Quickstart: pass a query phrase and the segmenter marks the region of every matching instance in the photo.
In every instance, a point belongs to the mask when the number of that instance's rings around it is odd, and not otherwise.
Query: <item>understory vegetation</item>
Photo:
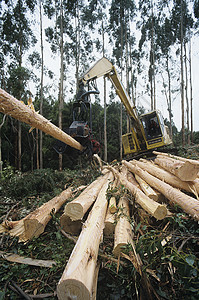
[[[151,299],[167,299],[187,299],[196,300],[199,296],[199,232],[198,223],[185,214],[177,205],[167,204],[172,215],[159,222],[151,217],[139,207],[135,205],[131,207],[132,214],[131,222],[136,250],[142,262],[142,274],[141,276],[133,258],[133,250],[131,246],[125,247],[122,252],[124,253],[117,262],[113,261],[113,237],[105,237],[100,247],[100,253],[106,254],[107,258],[99,257],[100,267],[98,279],[97,299],[108,299],[112,300],[125,299]],[[30,296],[45,294],[45,299],[57,299],[55,293],[57,284],[63,272],[74,246],[73,242],[65,237],[60,230],[59,223],[59,217],[63,211],[63,207],[57,214],[53,215],[43,234],[25,244],[19,243],[17,238],[2,234],[0,238],[0,250],[35,259],[55,260],[56,264],[52,268],[38,267],[8,261],[1,256],[0,261],[1,265],[0,272],[0,299],[22,299],[13,288],[15,284]],[[80,166],[75,170],[66,169],[61,172],[50,169],[37,170],[26,173],[15,172],[12,167],[4,168],[1,178],[0,195],[0,214],[1,222],[5,219],[19,220],[48,200],[59,194],[63,190],[71,185],[75,187],[92,182],[99,174],[95,166],[90,165],[85,168]],[[113,191],[107,193],[108,198]],[[125,192],[124,188],[121,193]]]

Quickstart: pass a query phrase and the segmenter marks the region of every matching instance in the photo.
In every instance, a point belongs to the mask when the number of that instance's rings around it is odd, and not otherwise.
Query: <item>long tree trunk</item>
[[[184,39],[183,32],[183,15],[182,0],[181,1],[181,25],[180,23],[181,29],[181,38],[180,42],[181,46],[181,52],[180,56],[181,66],[181,104],[182,122],[182,130],[181,128],[182,136],[182,145],[184,148],[185,144],[185,132],[184,115],[184,75],[183,58],[183,43]]]
[[[172,104],[171,93],[171,77],[169,67],[169,57],[167,54],[166,63],[166,69],[168,77],[168,107],[169,113],[170,129],[170,135],[171,139],[173,135],[172,128],[172,109],[171,102]]]
[[[189,146],[190,144],[190,131],[189,127],[190,129],[189,122],[189,107],[188,90],[188,74],[187,61],[186,46],[186,42],[184,42],[184,50],[185,56],[184,54],[185,68],[185,90],[186,104],[186,108],[187,124],[187,142]]]
[[[107,96],[106,83],[106,79],[104,76],[104,161],[107,162]],[[104,23],[102,19],[102,42],[103,54],[103,58],[105,55],[105,40],[104,27]]]
[[[152,175],[169,184],[172,186],[181,190],[188,191],[186,192],[192,193],[197,196],[197,186],[195,181],[193,182],[187,182],[183,181],[179,178],[167,171],[154,164],[149,161],[137,161],[137,165],[144,170],[145,170]],[[199,194],[199,190],[198,188],[198,192]]]
[[[60,15],[60,80],[59,97],[59,128],[62,129],[62,120],[63,102],[64,104],[63,95],[63,79],[64,81],[63,75],[64,77],[63,71],[64,73],[63,66],[63,5],[62,0],[61,0]],[[59,170],[62,171],[62,155],[63,154],[59,153]]]
[[[40,36],[40,40],[41,46],[40,44],[41,52],[41,73],[40,90],[40,114],[43,115],[43,83],[44,65],[44,60],[43,43],[43,30],[42,13],[42,0],[40,0]],[[40,130],[39,134],[40,138],[40,152],[39,150],[40,156],[39,154],[40,162],[40,168],[43,169],[43,132]],[[39,164],[37,161],[37,168],[39,168]],[[38,157],[37,158],[38,160]]]
[[[49,121],[42,116],[31,109],[1,89],[0,90],[0,111],[5,114],[7,114],[15,118],[16,119],[26,123],[33,127],[37,128],[59,140],[76,149],[81,151],[84,149],[83,146],[69,135],[64,132]]]
[[[1,179],[2,169],[3,164],[2,157],[2,146],[1,131],[3,125],[4,125],[6,117],[6,115],[4,115],[3,118],[2,123],[0,125],[0,177]]]
[[[155,163],[162,167],[164,169],[165,169],[179,178],[184,181],[192,181],[196,179],[199,171],[199,164],[195,164],[188,161],[185,162],[170,158],[171,157],[165,157],[161,155],[158,155],[155,159]]]
[[[24,218],[18,221],[7,221],[3,222],[0,226],[0,232],[8,232],[11,236],[15,236],[19,237],[19,241],[21,242],[25,242],[33,238],[33,237],[37,237],[44,232],[45,227],[52,217],[52,213],[56,213],[67,200],[71,197],[72,193],[72,188],[67,188],[69,189],[65,190],[59,195],[47,202]]]
[[[129,207],[129,202],[127,198],[125,197],[121,197],[118,204],[117,225],[116,223],[114,238],[114,246],[113,250],[114,256],[118,257],[120,254],[122,247],[129,245],[127,244],[132,244],[133,238],[133,234],[130,222],[129,221],[130,216]]]
[[[135,185],[130,182],[121,174],[115,169],[111,167],[109,167],[112,172],[117,176],[120,181],[122,185],[124,185],[135,198],[135,201],[146,211],[151,215],[155,217],[156,219],[160,220],[166,217],[167,213],[167,209],[164,205],[160,205],[160,204],[151,199],[147,196]],[[123,163],[124,164],[125,164],[124,160]]]
[[[107,176],[109,175],[105,175],[101,177],[99,177],[86,188],[79,196],[69,203],[66,206],[64,210],[64,214],[68,216],[73,220],[81,220],[84,216],[84,215],[96,199],[100,190],[107,180]]]
[[[190,41],[189,56],[189,68],[190,84],[190,116],[191,132],[191,143],[193,143],[193,96],[192,79],[192,67],[191,50],[191,39],[190,37]]]
[[[123,31],[124,30],[123,28],[124,14],[123,1],[120,1],[120,20],[121,34],[120,38],[121,48],[121,82],[122,80],[123,63]],[[123,132],[122,128],[123,120],[123,105],[121,101],[120,106],[120,130],[119,134],[120,146],[120,160],[122,160],[122,136]]]

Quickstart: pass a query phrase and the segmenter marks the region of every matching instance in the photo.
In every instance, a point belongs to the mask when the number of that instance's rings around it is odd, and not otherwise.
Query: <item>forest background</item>
[[[162,111],[176,147],[199,143],[199,134],[194,127],[194,115],[197,99],[195,95],[198,87],[196,78],[193,78],[193,62],[197,52],[199,17],[199,1],[183,0],[166,1],[162,0],[158,1],[124,1],[78,0],[74,1],[28,0],[5,1],[0,0],[0,65],[1,69],[0,76],[1,88],[26,104],[31,96],[35,109],[46,118],[63,129],[68,128],[72,122],[72,104],[75,99],[78,77],[101,57],[106,56],[116,67],[124,84],[140,114],[157,108]],[[53,148],[55,140],[35,129],[29,133],[29,127],[1,113],[0,118],[0,168],[10,165],[21,171],[46,168],[62,169],[75,167],[78,160],[76,156],[68,155],[67,151],[62,155],[58,155]],[[101,157],[106,161],[122,158],[121,135],[127,132],[126,114],[111,85],[106,79],[102,78],[98,85],[101,95],[92,99],[93,107],[93,130],[94,136],[101,144]],[[178,121],[178,127],[175,126],[174,120]]]

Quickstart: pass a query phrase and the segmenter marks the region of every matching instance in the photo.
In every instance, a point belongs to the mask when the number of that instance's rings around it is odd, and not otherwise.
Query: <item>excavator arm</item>
[[[136,144],[137,149],[141,151],[141,149],[140,145],[144,143],[144,132],[142,126],[138,117],[136,108],[133,104],[119,77],[115,67],[112,64],[107,58],[103,57],[97,62],[88,70],[80,77],[79,81],[80,85],[82,83],[85,85],[89,83],[91,81],[103,76],[105,76],[109,78],[113,85],[117,94],[122,102],[131,120],[132,131],[134,140]]]
[[[151,150],[170,144],[172,142],[167,132],[167,128],[164,123],[163,119],[160,112],[156,110],[142,115],[138,117],[137,110],[121,81],[115,68],[112,64],[107,58],[104,57],[99,60],[88,70],[79,78],[79,87],[87,85],[89,86],[89,82],[93,82],[97,78],[104,76],[108,77],[112,83],[118,96],[126,109],[131,121],[131,132],[123,135],[122,140],[123,145],[125,154],[134,154]]]

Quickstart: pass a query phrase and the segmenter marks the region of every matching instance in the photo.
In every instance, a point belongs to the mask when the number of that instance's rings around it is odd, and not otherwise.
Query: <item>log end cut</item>
[[[41,235],[44,231],[45,230],[45,226],[36,219],[26,219],[25,221],[24,219],[24,224],[26,240],[29,240],[33,238],[33,237],[37,237]]]
[[[82,224],[80,220],[74,221],[71,220],[70,217],[65,214],[64,214],[60,217],[60,221],[61,229],[62,227],[64,231],[73,235],[77,235],[79,234],[81,230]]]
[[[60,280],[60,281],[57,287],[57,295],[59,300],[76,300],[74,299],[83,300],[90,300],[91,298],[91,294],[88,290],[84,285],[83,283],[77,280],[73,279],[68,279],[66,280]]]
[[[83,218],[84,214],[82,205],[80,203],[70,202],[72,203],[68,203],[65,208],[64,213],[71,218],[72,221],[81,220]]]
[[[163,219],[167,216],[168,212],[168,211],[165,205],[159,205],[154,212],[153,216],[158,220],[162,220]]]

